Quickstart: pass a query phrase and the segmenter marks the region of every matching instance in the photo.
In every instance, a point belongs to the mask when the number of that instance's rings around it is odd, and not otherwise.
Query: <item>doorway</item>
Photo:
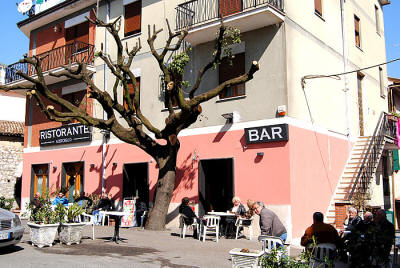
[[[83,162],[76,162],[72,163],[63,163],[62,189],[63,187],[66,191],[65,195],[69,202],[74,202],[75,198],[78,197],[83,190],[84,189],[84,185]]]
[[[232,206],[232,199],[234,195],[234,181],[233,170],[234,166],[232,157],[227,159],[220,159],[200,160],[199,165],[199,214],[203,215],[212,210],[217,211],[224,211],[229,210]]]
[[[123,171],[123,198],[132,198],[137,197],[147,205],[149,204],[149,193],[148,170],[148,162],[144,163],[140,163],[124,164]]]

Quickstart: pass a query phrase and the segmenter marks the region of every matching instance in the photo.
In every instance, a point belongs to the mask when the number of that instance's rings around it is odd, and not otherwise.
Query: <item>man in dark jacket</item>
[[[287,237],[287,233],[286,229],[280,220],[274,212],[264,207],[263,206],[262,202],[256,202],[253,206],[253,208],[256,214],[260,216],[260,220],[259,222],[262,236],[263,235],[265,235],[279,237],[285,242]]]
[[[179,207],[179,213],[183,215],[183,219],[186,225],[191,225],[196,220],[199,224],[199,221],[196,215],[188,204],[189,204],[189,198],[187,197],[183,197],[185,198],[182,198],[181,204]],[[196,239],[198,237],[197,230],[198,229],[194,228],[193,235],[193,237]]]
[[[106,211],[110,210],[112,206],[112,202],[111,201],[108,197],[106,193],[102,193],[101,199],[100,199],[98,203],[95,207],[92,214],[94,217],[94,222],[96,225],[100,225],[102,219],[102,215],[98,212],[102,211]]]
[[[374,222],[377,226],[376,239],[378,255],[382,257],[382,261],[386,266],[389,262],[389,258],[392,246],[394,242],[395,238],[395,229],[393,224],[387,220],[385,210],[379,209],[376,213],[374,218]]]

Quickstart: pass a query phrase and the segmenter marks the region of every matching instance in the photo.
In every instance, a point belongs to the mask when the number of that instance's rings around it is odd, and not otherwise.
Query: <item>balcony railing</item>
[[[94,46],[80,41],[76,41],[72,43],[62,46],[41,54],[37,55],[41,60],[41,66],[42,72],[44,72],[52,70],[62,66],[79,62],[85,62],[89,64],[92,64],[94,60]],[[36,71],[32,64],[24,63],[20,63],[18,62],[10,65],[6,68],[5,83],[10,83],[24,79],[16,72],[21,71],[29,76],[36,75]]]
[[[176,28],[179,30],[207,22],[219,18],[231,15],[254,8],[265,6],[271,6],[283,12],[283,0],[193,0],[181,4],[176,7],[177,12],[176,19]]]

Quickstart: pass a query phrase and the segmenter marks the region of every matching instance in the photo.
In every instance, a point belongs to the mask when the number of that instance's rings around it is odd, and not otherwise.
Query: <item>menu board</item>
[[[135,206],[135,200],[131,199],[124,199],[123,204],[123,212],[127,212],[128,214],[127,216],[123,216],[121,220],[121,227],[133,227],[135,224],[136,220],[134,216]]]

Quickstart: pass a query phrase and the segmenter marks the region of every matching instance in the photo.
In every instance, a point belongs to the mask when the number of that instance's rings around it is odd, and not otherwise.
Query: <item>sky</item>
[[[17,12],[16,2],[23,0],[1,0],[0,13],[0,36],[3,37],[0,43],[0,62],[7,65],[17,62],[26,53],[28,53],[29,45],[29,39],[20,31],[16,25],[20,21],[26,19],[27,17]],[[400,11],[400,0],[392,0],[390,5],[383,6],[384,15],[387,61],[400,58],[400,21],[399,17]],[[388,65],[388,76],[400,78],[400,61]]]

